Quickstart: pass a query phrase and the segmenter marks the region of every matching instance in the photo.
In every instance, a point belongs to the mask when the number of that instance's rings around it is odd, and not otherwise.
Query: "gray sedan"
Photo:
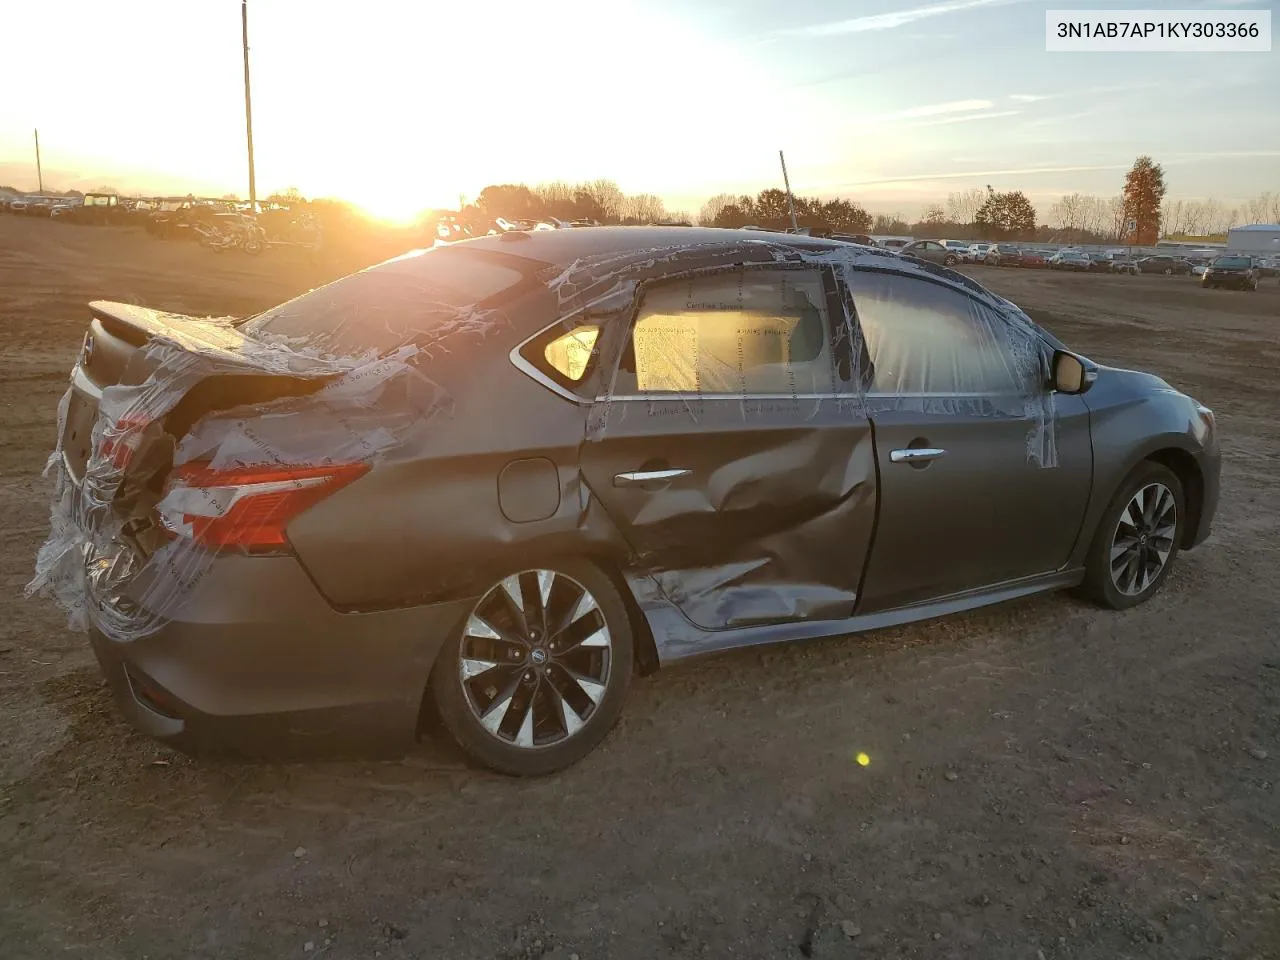
[[[88,331],[59,410],[51,531],[29,589],[56,600],[88,638],[121,709],[143,732],[186,750],[282,755],[342,749],[403,753],[433,705],[447,732],[474,761],[511,774],[545,774],[577,761],[603,741],[619,716],[634,673],[727,648],[856,634],[1069,587],[1113,611],[1151,600],[1180,554],[1207,538],[1218,500],[1220,456],[1214,413],[1153,374],[1103,366],[1076,353],[1007,300],[953,270],[886,251],[810,237],[695,228],[602,228],[501,233],[407,254],[240,321],[193,319],[115,302],[90,304]]]
[[[918,240],[907,244],[898,251],[900,255],[913,257],[949,267],[956,265],[960,259],[959,251],[948,247],[936,240]]]

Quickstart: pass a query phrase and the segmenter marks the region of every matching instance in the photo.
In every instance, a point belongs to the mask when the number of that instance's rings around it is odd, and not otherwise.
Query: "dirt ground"
[[[657,957],[1280,958],[1280,301],[1275,279],[1257,294],[1203,291],[1187,278],[1097,277],[976,267],[975,274],[1096,360],[1152,369],[1217,410],[1225,454],[1222,500],[1213,538],[1180,562],[1158,599],[1128,613],[1101,612],[1060,594],[936,622],[847,638],[730,654],[672,668],[635,683],[620,727],[586,762],[554,778],[523,782],[475,771],[430,739],[402,763],[227,764],[181,758],[132,732],[116,715],[82,636],[70,633],[53,605],[21,598],[47,524],[47,488],[39,475],[53,441],[55,408],[86,323],[85,301],[110,298],[192,313],[246,313],[302,291],[332,270],[274,250],[255,260],[118,231],[0,217],[0,723],[0,957],[185,958],[652,958]]]

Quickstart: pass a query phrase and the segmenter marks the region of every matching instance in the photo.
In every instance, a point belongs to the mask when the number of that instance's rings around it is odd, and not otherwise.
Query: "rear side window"
[[[281,340],[315,348],[330,356],[349,356],[389,350],[414,340],[428,342],[468,328],[470,308],[520,284],[525,275],[514,268],[462,250],[443,248],[412,253],[357,273],[314,290],[247,320],[242,328],[248,336],[261,340]]]
[[[547,344],[543,351],[545,363],[558,374],[567,380],[576,383],[583,379],[588,369],[599,334],[598,325],[583,325],[556,338]]]
[[[1025,336],[1019,331],[1012,331],[1004,319],[974,299],[937,284],[907,276],[858,270],[848,279],[859,322],[874,371],[869,395],[1000,395],[1028,393],[1035,385],[1025,383],[1012,349],[1012,339]]]
[[[614,397],[638,394],[762,395],[790,396],[832,392],[834,378],[823,272],[816,270],[738,270],[652,286],[644,295],[614,383]]]

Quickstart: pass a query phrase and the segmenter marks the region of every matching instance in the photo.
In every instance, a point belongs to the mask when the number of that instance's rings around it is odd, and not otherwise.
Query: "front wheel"
[[[1168,575],[1176,558],[1184,529],[1186,512],[1183,488],[1176,474],[1165,465],[1152,461],[1144,461],[1126,478],[1104,511],[1086,559],[1086,572],[1081,591],[1096,603],[1112,609],[1126,609],[1146,601],[1157,591]]]
[[[628,609],[612,580],[595,565],[583,560],[569,559],[512,574],[488,588],[459,632],[443,646],[431,675],[430,689],[445,727],[468,757],[500,773],[525,776],[550,774],[578,762],[599,744],[619,717],[632,674],[634,645]]]
[[[1163,271],[1164,275],[1168,276],[1173,274],[1172,268],[1165,267]]]

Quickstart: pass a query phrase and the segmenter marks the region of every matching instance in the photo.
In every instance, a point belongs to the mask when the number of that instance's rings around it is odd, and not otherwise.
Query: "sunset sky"
[[[1239,200],[1280,185],[1280,54],[1049,54],[1044,51],[1044,10],[1077,8],[1276,9],[1276,0],[1180,3],[1044,0],[596,0],[450,2],[248,0],[259,194],[296,185],[304,194],[346,197],[382,214],[449,205],[493,182],[612,178],[628,193],[656,193],[673,209],[695,211],[709,195],[778,186],[777,149],[785,147],[794,190],[805,195],[848,196],[877,211],[915,212],[953,191],[984,185],[1025,189],[1042,209],[1065,191],[1114,195],[1135,155],[1148,152],[1164,165],[1171,196]],[[115,186],[124,192],[247,193],[238,0],[43,0],[7,6],[0,24],[0,184],[35,188],[32,128],[40,129],[47,187]]]

